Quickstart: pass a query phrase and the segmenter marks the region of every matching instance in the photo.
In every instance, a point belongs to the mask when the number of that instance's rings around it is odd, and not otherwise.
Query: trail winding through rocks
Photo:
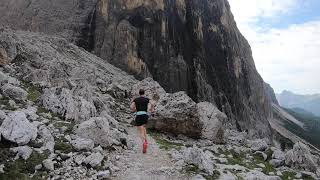
[[[132,150],[128,150],[124,151],[119,160],[117,164],[121,169],[117,174],[116,180],[165,180],[186,180],[193,179],[187,174],[183,174],[175,167],[174,163],[169,156],[167,152],[159,148],[158,144],[156,142],[152,137],[148,135],[148,152],[145,154],[142,153],[142,144],[141,140],[138,135],[137,129],[134,127],[128,127],[127,129],[129,136],[129,142],[134,144]]]

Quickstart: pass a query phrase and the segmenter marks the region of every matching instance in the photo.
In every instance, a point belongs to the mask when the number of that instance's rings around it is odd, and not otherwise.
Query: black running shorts
[[[148,115],[144,114],[145,115],[137,115],[135,119],[135,126],[141,126],[147,124],[148,120]]]

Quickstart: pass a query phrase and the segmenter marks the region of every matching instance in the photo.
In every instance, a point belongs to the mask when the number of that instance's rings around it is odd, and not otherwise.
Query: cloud
[[[320,73],[320,21],[315,21],[305,22],[301,24],[288,24],[287,27],[280,29],[274,28],[271,26],[263,26],[263,24],[285,16],[296,10],[297,7],[303,6],[303,2],[299,0],[283,0],[279,1],[273,0],[229,0],[232,10],[240,30],[248,40],[252,48],[253,54],[257,68],[262,77],[274,87],[275,91],[279,92],[285,89],[304,94],[309,93],[320,93],[320,81],[318,77]]]

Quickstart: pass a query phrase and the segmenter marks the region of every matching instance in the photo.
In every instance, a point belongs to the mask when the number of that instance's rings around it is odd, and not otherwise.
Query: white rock
[[[279,150],[275,150],[272,155],[273,160],[274,159],[283,160],[284,162],[285,158],[285,153],[283,151]]]
[[[262,168],[265,168],[266,166],[264,164],[260,163],[256,165],[260,167]]]
[[[14,142],[20,145],[24,145],[28,143],[29,143],[30,140],[34,140],[37,136],[37,129],[34,125],[30,123],[26,117],[25,113],[24,113],[20,111],[14,111],[16,112],[9,113],[7,117],[3,122],[0,128],[0,132],[4,138],[12,142]]]
[[[93,151],[94,152],[98,152],[102,153],[104,151],[102,147],[100,146],[98,146],[94,148]]]
[[[6,117],[7,117],[5,112],[1,110],[0,111],[0,127],[2,122]]]
[[[18,146],[20,147],[11,148],[10,150],[14,152],[15,154],[16,152],[16,158],[19,158],[20,157],[24,159],[25,160],[29,159],[29,158],[31,155],[33,151],[32,148],[31,148],[28,146]]]
[[[49,171],[53,171],[54,169],[54,161],[53,163],[52,159],[47,159],[42,162],[44,168]]]
[[[96,174],[96,176],[99,180],[102,179],[110,178],[110,171],[108,170],[104,171],[101,171]]]
[[[277,171],[276,174],[278,176],[282,176],[283,175],[281,171]]]
[[[89,151],[93,149],[94,147],[94,142],[90,139],[82,138],[78,138],[76,139],[71,141],[71,143],[75,150],[79,151],[84,150]]]
[[[0,165],[0,174],[3,173],[4,173],[4,169],[5,165],[1,164]]]
[[[117,131],[114,129],[112,130],[109,125],[108,119],[106,118],[98,117],[94,117],[89,120],[82,123],[81,123],[75,131],[78,136],[84,138],[91,139],[95,142],[94,143],[103,147],[107,147],[112,145],[114,144],[118,144],[120,143],[121,133]],[[110,115],[109,118],[113,118]]]
[[[45,125],[43,125],[39,127],[39,135],[41,139],[44,143],[44,147],[43,145],[42,150],[50,150],[48,151],[53,152],[54,150],[55,143],[54,138],[51,133]]]
[[[75,93],[69,90],[70,89],[62,88],[51,88],[45,90],[41,98],[43,104],[45,108],[51,110],[52,112],[60,114],[64,114],[65,118],[67,119],[74,120],[78,122],[82,122],[89,119],[90,118],[96,116],[96,109],[92,101],[93,100],[89,101],[81,96],[77,96],[72,93]],[[87,89],[93,88],[88,86],[88,87],[84,89]],[[90,89],[88,92],[84,92],[86,93],[90,93]]]
[[[95,167],[101,164],[101,163],[104,158],[104,157],[101,153],[97,152],[99,153],[94,153],[89,156],[85,158],[84,163],[90,165],[91,167]]]
[[[22,110],[26,115],[29,120],[35,121],[40,117],[36,114],[37,112],[37,108],[35,107],[30,106],[26,109],[22,109]]]
[[[35,170],[39,170],[42,169],[43,165],[42,167],[42,164],[39,164],[35,166]]]
[[[269,147],[267,143],[263,140],[262,139],[258,139],[254,141],[252,141],[251,145],[251,149],[254,151],[264,151]]]
[[[183,150],[183,159],[187,164],[191,164],[195,165],[200,169],[205,171],[210,174],[214,173],[213,172],[214,165],[213,162],[210,157],[199,148],[195,147],[191,147],[193,148],[187,148]]]
[[[79,165],[81,165],[84,161],[86,158],[86,156],[82,154],[78,155],[77,155],[73,157],[74,162]]]
[[[1,87],[1,88],[3,95],[17,100],[26,100],[27,98],[28,93],[23,89],[19,87],[9,84],[6,84]]]
[[[295,144],[292,150],[288,151],[285,156],[285,164],[291,167],[298,168],[311,171],[312,172],[316,172],[317,170],[317,165],[314,161],[310,152],[309,148],[304,144],[300,142],[299,142]]]

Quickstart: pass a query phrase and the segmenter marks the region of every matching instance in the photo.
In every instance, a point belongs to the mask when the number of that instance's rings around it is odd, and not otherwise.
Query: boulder
[[[42,148],[42,150],[49,150],[50,152],[54,152],[54,148],[55,144],[54,138],[51,133],[45,125],[41,125],[39,128],[39,135],[41,139],[44,144]]]
[[[6,119],[5,119],[0,127],[0,134],[6,139],[12,142],[16,143],[20,145],[24,145],[28,143],[29,143],[30,140],[34,140],[37,136],[37,129],[34,125],[30,123],[26,117],[25,113],[20,111],[14,111],[16,112],[9,113]]]
[[[100,145],[103,147],[108,147],[114,145],[120,145],[122,140],[120,139],[125,138],[124,134],[120,132],[116,129],[109,126],[109,119],[113,119],[110,121],[114,121],[114,120],[111,116],[105,117],[96,117],[92,118],[87,121],[84,122],[79,125],[78,126],[75,131],[78,136],[86,139],[90,139],[94,141],[95,144]]]
[[[104,158],[104,157],[101,153],[97,152],[98,153],[94,153],[85,158],[83,162],[84,163],[91,166],[91,167],[95,167],[99,165],[100,165]]]
[[[27,99],[27,97],[28,93],[23,89],[19,87],[9,84],[6,84],[1,87],[2,93],[3,95],[11,98],[17,100],[23,101]]]
[[[284,160],[274,159],[273,159],[269,161],[270,164],[276,168],[284,165]]]
[[[256,151],[264,151],[269,147],[267,143],[262,139],[258,139],[251,142],[251,150],[255,152]]]
[[[224,113],[220,112],[214,105],[208,102],[195,103],[185,92],[179,92],[172,94],[166,93],[162,87],[158,83],[154,81],[150,78],[147,78],[134,86],[132,94],[136,95],[139,89],[143,88],[146,92],[146,96],[150,98],[156,105],[156,112],[155,116],[150,119],[148,126],[153,129],[178,135],[181,134],[194,138],[203,138],[211,140],[217,143],[224,143],[224,132],[223,123],[226,121],[227,117]]]
[[[272,155],[272,159],[276,159],[284,161],[285,159],[285,153],[283,151],[279,150],[275,150]]]
[[[29,158],[31,155],[33,151],[32,148],[31,148],[28,146],[18,146],[20,147],[11,148],[10,150],[15,153],[16,153],[16,159],[18,159],[20,157],[24,159],[25,160],[29,159]]]
[[[224,137],[224,130],[223,123],[227,121],[227,117],[225,114],[218,110],[218,108],[211,103],[207,102],[202,102],[197,104],[197,110],[199,117],[200,122],[202,125],[202,131],[201,133],[203,138],[207,139],[212,140],[216,143],[220,144],[225,142]]]
[[[317,165],[314,161],[310,152],[310,150],[306,145],[301,142],[297,142],[293,147],[294,148],[290,150],[286,153],[285,158],[285,164],[291,167],[306,170],[317,173],[316,172],[317,170]]]
[[[53,163],[52,159],[47,159],[43,161],[42,164],[44,168],[48,171],[53,171],[54,169],[54,161]]]
[[[83,150],[88,151],[92,150],[94,147],[94,143],[91,139],[81,138],[76,138],[76,139],[71,141],[71,143],[74,149],[78,151],[79,151]]]
[[[201,170],[203,170],[210,174],[213,174],[214,165],[213,162],[208,154],[203,152],[200,148],[194,147],[190,148],[187,148],[182,151],[182,155],[184,162],[188,164],[195,165]]]
[[[81,122],[87,120],[96,115],[96,109],[93,103],[93,100],[88,100],[81,96],[77,96],[72,94],[74,93],[70,90],[65,88],[51,88],[45,90],[41,98],[42,100],[43,105],[46,109],[50,110],[55,113],[59,114],[64,115],[65,119],[76,120],[74,121]]]

